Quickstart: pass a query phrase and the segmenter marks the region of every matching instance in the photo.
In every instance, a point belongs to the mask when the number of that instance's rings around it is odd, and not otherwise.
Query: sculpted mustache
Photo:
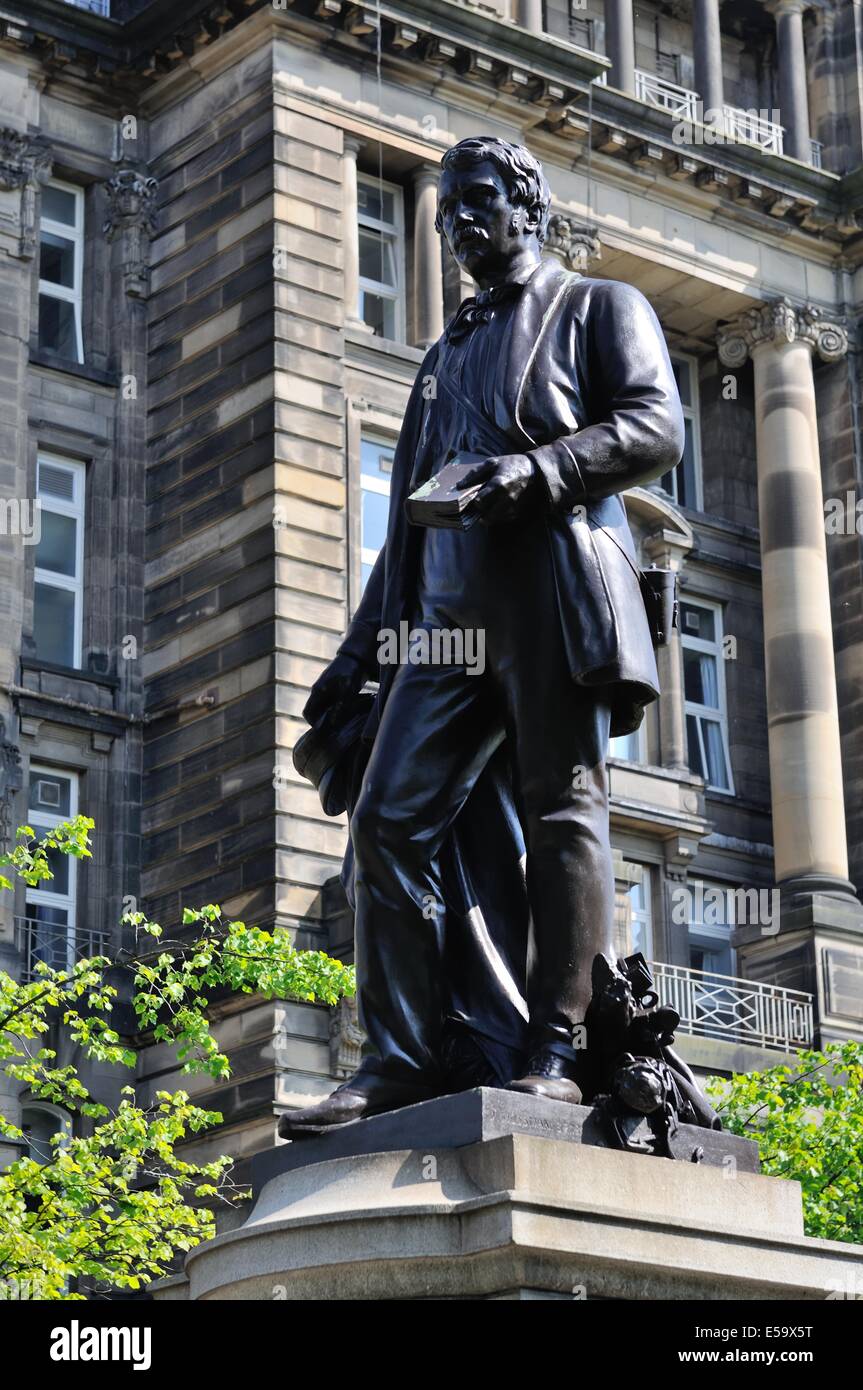
[[[460,245],[462,241],[478,238],[487,239],[487,234],[484,229],[477,227],[473,227],[460,231],[456,236],[456,244]]]

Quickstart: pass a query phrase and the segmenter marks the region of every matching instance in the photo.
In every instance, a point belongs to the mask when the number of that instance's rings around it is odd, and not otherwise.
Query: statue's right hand
[[[368,675],[363,667],[355,658],[339,653],[313,684],[303,712],[304,717],[309,724],[315,725],[328,710],[358,692]]]

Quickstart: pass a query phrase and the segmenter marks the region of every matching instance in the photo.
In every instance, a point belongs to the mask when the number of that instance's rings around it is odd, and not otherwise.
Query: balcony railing
[[[782,155],[783,148],[784,127],[754,112],[724,104],[723,109],[725,137],[730,140],[754,144],[767,152]]]
[[[684,119],[692,121],[697,120],[697,109],[698,97],[697,93],[646,71],[635,69],[635,94],[637,98],[652,106]]]
[[[39,977],[36,967],[40,962],[57,971],[72,969],[77,960],[108,954],[109,942],[107,935],[101,932],[83,928],[71,929],[48,922],[38,917],[15,917],[16,946],[22,957],[22,980],[27,983]]]
[[[786,1051],[811,1045],[813,1034],[813,999],[810,994],[773,985],[655,962],[652,966],[656,989],[661,1003],[674,1008],[681,1016],[680,1032]]]

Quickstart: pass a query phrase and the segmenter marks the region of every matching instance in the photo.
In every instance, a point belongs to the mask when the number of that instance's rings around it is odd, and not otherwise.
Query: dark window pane
[[[392,242],[376,232],[361,228],[359,236],[359,272],[361,277],[395,288],[396,284],[395,263]]]
[[[693,509],[697,507],[696,476],[693,425],[692,420],[686,419],[684,423],[685,427],[685,443],[683,457],[677,469],[677,499],[680,504]]]
[[[391,339],[395,338],[395,306],[393,302],[382,297],[365,291],[361,291],[361,316],[364,322],[370,326],[376,335]]]
[[[715,615],[712,609],[706,609],[684,601],[681,605],[681,630],[683,634],[695,637],[710,642],[715,641]]]
[[[68,912],[64,909],[39,904],[27,903],[27,932],[26,953],[30,971],[39,962],[58,970],[65,969],[68,964],[69,941]]]
[[[691,368],[690,363],[672,359],[672,366],[682,404],[688,408],[692,403],[691,386]]]
[[[73,667],[75,654],[75,596],[72,592],[36,582],[34,609],[34,635],[38,657],[45,661]]]
[[[706,706],[712,709],[719,709],[718,687],[716,661],[714,657],[685,647],[683,651],[685,696],[688,701]]]
[[[394,196],[392,192],[382,188],[378,185],[361,181],[358,184],[358,207],[361,212],[378,221],[393,223],[395,212]]]
[[[71,803],[70,779],[35,770],[30,774],[29,795],[29,813],[36,816],[40,812],[46,812],[52,815],[64,816],[69,814]]]
[[[57,514],[43,508],[41,514],[41,537],[36,550],[35,563],[38,568],[74,577],[76,570],[76,545],[77,523],[75,518]]]
[[[709,719],[703,718],[701,724],[708,765],[707,780],[712,786],[722,789],[728,789],[730,784],[724,747],[719,723]]]
[[[40,264],[40,279],[72,289],[74,285],[74,242],[57,234],[43,231],[41,235]]]
[[[41,209],[42,217],[53,221],[75,227],[76,199],[74,193],[51,186],[45,186],[42,192],[42,204]]]
[[[71,303],[43,294],[39,296],[39,345],[72,361],[79,360],[74,308]]]
[[[700,748],[697,718],[693,715],[687,715],[686,719],[688,754],[688,764],[692,772],[703,777],[705,773]]]

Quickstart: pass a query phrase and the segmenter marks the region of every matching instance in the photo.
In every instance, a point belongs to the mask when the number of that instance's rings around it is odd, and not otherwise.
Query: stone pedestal
[[[436,1299],[821,1299],[851,1284],[863,1250],[803,1237],[799,1184],[759,1175],[755,1145],[733,1136],[682,1127],[677,1150],[685,1156],[699,1143],[706,1151],[700,1164],[606,1149],[591,1110],[481,1089],[350,1125],[325,1138],[280,1146],[255,1160],[256,1206],[245,1225],[190,1252],[184,1280],[167,1281],[153,1291],[156,1299],[313,1300]]]

